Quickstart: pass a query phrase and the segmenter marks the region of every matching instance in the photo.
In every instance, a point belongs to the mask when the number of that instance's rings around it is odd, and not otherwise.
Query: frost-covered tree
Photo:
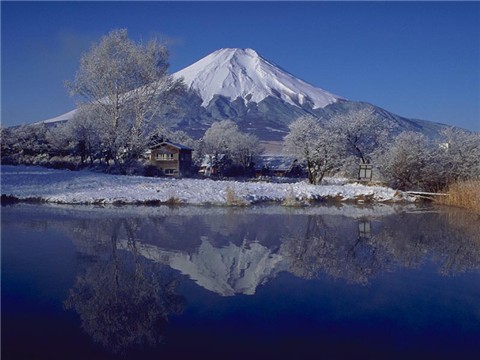
[[[241,132],[236,123],[230,120],[226,120],[214,123],[205,133],[200,143],[200,152],[205,155],[209,155],[219,163],[213,164],[221,169],[230,163],[234,165],[240,166],[246,169],[254,162],[256,156],[260,154],[262,150],[258,138],[254,135]]]
[[[414,132],[404,132],[398,135],[392,143],[385,146],[381,155],[377,156],[377,164],[383,174],[393,187],[403,189],[412,189],[432,191],[437,191],[458,180],[478,179],[480,175],[480,135],[460,129],[450,128],[442,131],[442,139],[429,140],[425,135]]]
[[[185,132],[181,130],[173,130],[169,128],[163,126],[159,126],[150,134],[150,145],[155,145],[160,143],[164,141],[169,141],[180,144],[185,145],[194,149],[197,147],[197,141],[191,137]]]
[[[89,112],[98,124],[98,128],[102,129],[101,136],[102,151],[118,164],[122,162],[137,158],[145,148],[147,135],[149,128],[149,123],[163,108],[169,104],[174,95],[183,89],[181,81],[174,80],[168,73],[168,50],[156,40],[145,43],[136,43],[128,38],[127,30],[113,30],[98,43],[93,45],[89,52],[83,55],[80,61],[80,66],[72,83],[66,83],[72,95],[78,98],[80,107],[85,106],[84,111]]]
[[[406,131],[398,135],[392,143],[388,145],[382,154],[377,159],[377,165],[392,187],[404,190],[414,189],[417,190],[434,190],[430,187],[437,181],[439,168],[435,158],[435,153],[431,143],[425,136],[416,132]]]
[[[26,164],[45,165],[49,157],[50,147],[47,138],[47,128],[43,125],[22,125],[18,127],[6,128],[2,129],[1,146],[1,151],[2,163],[7,164]]]
[[[246,169],[253,166],[254,163],[257,156],[260,155],[263,150],[260,145],[258,137],[252,134],[240,133],[237,137],[232,150],[232,157],[234,164],[237,164]]]
[[[290,131],[288,135],[284,138],[284,143],[288,152],[296,157],[305,164],[310,184],[319,184],[325,175],[339,167],[340,163],[340,151],[338,137],[337,133],[328,128],[322,128],[317,119],[309,116],[305,116],[297,119],[289,125]]]
[[[105,139],[105,133],[106,129],[102,127],[103,123],[99,121],[95,116],[95,112],[90,109],[88,105],[82,105],[76,112],[73,118],[67,122],[66,126],[70,134],[75,145],[74,148],[74,153],[80,156],[82,166],[87,159],[92,166],[95,160],[102,160],[103,156],[102,152],[103,148],[101,138]]]
[[[458,180],[464,180],[480,178],[480,134],[471,132],[457,128],[449,128],[442,131],[442,143],[440,143],[437,149],[439,161],[442,165],[446,183],[451,183]]]
[[[72,137],[70,132],[66,124],[61,123],[47,129],[46,132],[46,141],[48,142],[50,155],[56,156],[66,156],[70,154],[72,149]]]
[[[208,154],[217,155],[221,154],[230,155],[233,151],[234,144],[237,136],[239,132],[238,126],[233,121],[229,120],[223,120],[225,121],[216,122],[211,125],[207,130],[202,138],[203,151]]]
[[[345,153],[344,157],[353,156],[358,159],[362,163],[370,163],[375,151],[384,143],[388,136],[388,130],[378,117],[375,114],[373,109],[366,108],[342,114],[336,115],[328,122],[327,127],[336,133],[341,146]]]

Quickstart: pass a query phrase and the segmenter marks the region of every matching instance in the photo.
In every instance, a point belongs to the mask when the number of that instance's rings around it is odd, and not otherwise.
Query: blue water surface
[[[267,207],[239,209],[223,208],[114,207],[110,208],[77,207],[17,204],[2,207],[2,359],[393,359],[480,359],[480,236],[478,215],[458,210],[435,208],[360,208],[349,206],[294,209]]]

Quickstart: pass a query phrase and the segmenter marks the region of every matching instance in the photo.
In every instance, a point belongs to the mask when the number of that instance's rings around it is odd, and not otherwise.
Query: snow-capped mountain
[[[172,75],[176,78],[182,78],[189,89],[199,95],[202,100],[202,107],[208,106],[215,96],[222,96],[232,101],[240,98],[246,103],[259,103],[267,97],[272,97],[280,99],[289,104],[300,107],[309,104],[313,109],[322,108],[330,104],[337,102],[340,98],[324,90],[315,87],[295,77],[262,57],[252,49],[225,48],[216,51]]]
[[[281,255],[272,252],[272,250],[256,242],[238,245],[230,243],[226,246],[219,248],[213,246],[206,237],[202,237],[201,245],[194,254],[163,249],[153,245],[139,243],[137,249],[139,254],[150,260],[163,263],[187,276],[203,288],[223,296],[232,296],[238,294],[253,295],[258,287],[276,276],[278,272],[287,270],[287,265]],[[128,249],[126,242],[121,242],[120,248]]]
[[[213,122],[229,119],[235,121],[241,130],[255,134],[262,140],[270,140],[281,141],[288,132],[288,125],[298,117],[308,114],[318,117],[323,122],[336,115],[368,108],[375,116],[388,123],[386,127],[396,133],[407,130],[420,132],[434,138],[445,125],[421,120],[408,119],[391,113],[374,105],[362,102],[350,101],[301,80],[259,55],[255,50],[249,49],[226,48],[215,51],[191,65],[173,74],[176,79],[183,78],[188,92],[177,99],[178,106],[176,111],[168,113],[157,120],[168,126],[185,131],[194,137],[200,138]],[[67,121],[74,116],[75,110],[40,123],[50,124],[59,121]]]

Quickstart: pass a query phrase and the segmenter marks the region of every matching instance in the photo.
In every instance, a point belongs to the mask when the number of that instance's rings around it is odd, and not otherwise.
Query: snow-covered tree
[[[50,148],[46,137],[47,131],[46,127],[43,125],[22,125],[18,127],[6,128],[2,129],[1,146],[1,151],[2,163],[17,164],[37,164],[42,165],[47,162],[49,156]]]
[[[394,140],[377,159],[377,165],[392,187],[406,190],[410,189],[421,190],[434,190],[429,187],[438,179],[438,164],[435,159],[434,154],[434,150],[429,140],[423,135],[416,132],[407,131],[398,135]]]
[[[230,120],[226,120],[214,123],[205,133],[200,143],[200,154],[209,155],[219,163],[214,166],[221,168],[230,163],[234,165],[240,166],[246,169],[254,162],[256,156],[260,154],[262,150],[258,139],[255,135],[243,133],[239,129],[237,124]]]
[[[48,142],[50,155],[66,156],[70,154],[72,149],[72,137],[70,132],[66,124],[61,123],[51,127],[46,130],[46,141]]]
[[[447,184],[458,180],[464,180],[480,178],[480,134],[471,132],[457,128],[449,128],[442,131],[442,141],[439,145],[437,151],[439,159],[443,166],[444,174]]]
[[[102,151],[102,144],[101,139],[105,137],[105,130],[107,129],[102,128],[103,123],[98,121],[95,116],[95,112],[90,110],[88,105],[84,105],[77,110],[73,118],[67,122],[66,126],[75,144],[74,152],[80,156],[82,165],[85,161],[89,160],[91,166],[96,159],[100,160],[103,158]]]
[[[388,130],[375,114],[373,109],[367,108],[351,111],[345,114],[340,114],[335,116],[328,122],[327,127],[336,133],[341,146],[344,150],[345,154],[345,158],[349,156],[354,156],[362,163],[370,163],[375,150],[379,148],[385,141],[388,136]]]
[[[160,143],[164,141],[169,141],[180,144],[185,145],[194,149],[197,147],[197,141],[191,137],[185,132],[181,130],[173,130],[169,128],[163,126],[159,126],[150,134],[150,145],[155,145]]]
[[[233,121],[229,120],[222,121],[213,123],[210,127],[205,133],[202,140],[203,151],[208,154],[216,155],[223,154],[231,154],[233,149],[234,144],[237,136],[239,132],[238,127]]]
[[[246,169],[252,166],[255,162],[256,157],[261,154],[263,150],[260,145],[258,137],[252,134],[240,133],[237,137],[232,149],[232,157],[234,164],[237,164]]]
[[[393,187],[403,189],[414,189],[432,191],[437,191],[458,180],[478,179],[480,175],[480,135],[456,128],[450,128],[442,131],[443,138],[432,140],[421,134],[414,132],[404,132],[398,135],[393,142],[383,147],[382,154],[376,157],[377,164],[383,174]]]
[[[174,80],[167,72],[169,66],[167,48],[155,40],[145,43],[136,43],[128,38],[127,30],[113,30],[98,43],[93,45],[89,52],[83,55],[74,82],[66,83],[71,93],[79,99],[80,107],[87,105],[84,111],[89,112],[103,130],[100,134],[103,151],[117,163],[138,157],[145,148],[149,122],[169,103],[173,96],[183,89],[181,81]]]
[[[317,119],[309,116],[305,116],[297,119],[289,125],[290,132],[284,139],[285,146],[288,152],[296,157],[305,164],[308,176],[309,182],[313,184],[319,184],[325,175],[339,167],[340,163],[340,153],[338,135],[329,128],[322,128]]]

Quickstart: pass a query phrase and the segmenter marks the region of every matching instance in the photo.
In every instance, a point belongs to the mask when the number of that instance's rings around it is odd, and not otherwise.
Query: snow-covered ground
[[[198,205],[246,205],[272,201],[293,204],[297,201],[323,200],[334,199],[338,201],[362,201],[366,199],[376,202],[413,202],[415,198],[404,193],[383,187],[357,184],[337,184],[317,186],[310,185],[305,182],[289,183],[219,181],[212,180],[155,178],[111,175],[84,170],[80,171],[56,170],[33,166],[1,166],[1,194],[24,199],[34,198],[48,202],[68,204],[107,204],[120,203],[131,204],[154,201]]]

